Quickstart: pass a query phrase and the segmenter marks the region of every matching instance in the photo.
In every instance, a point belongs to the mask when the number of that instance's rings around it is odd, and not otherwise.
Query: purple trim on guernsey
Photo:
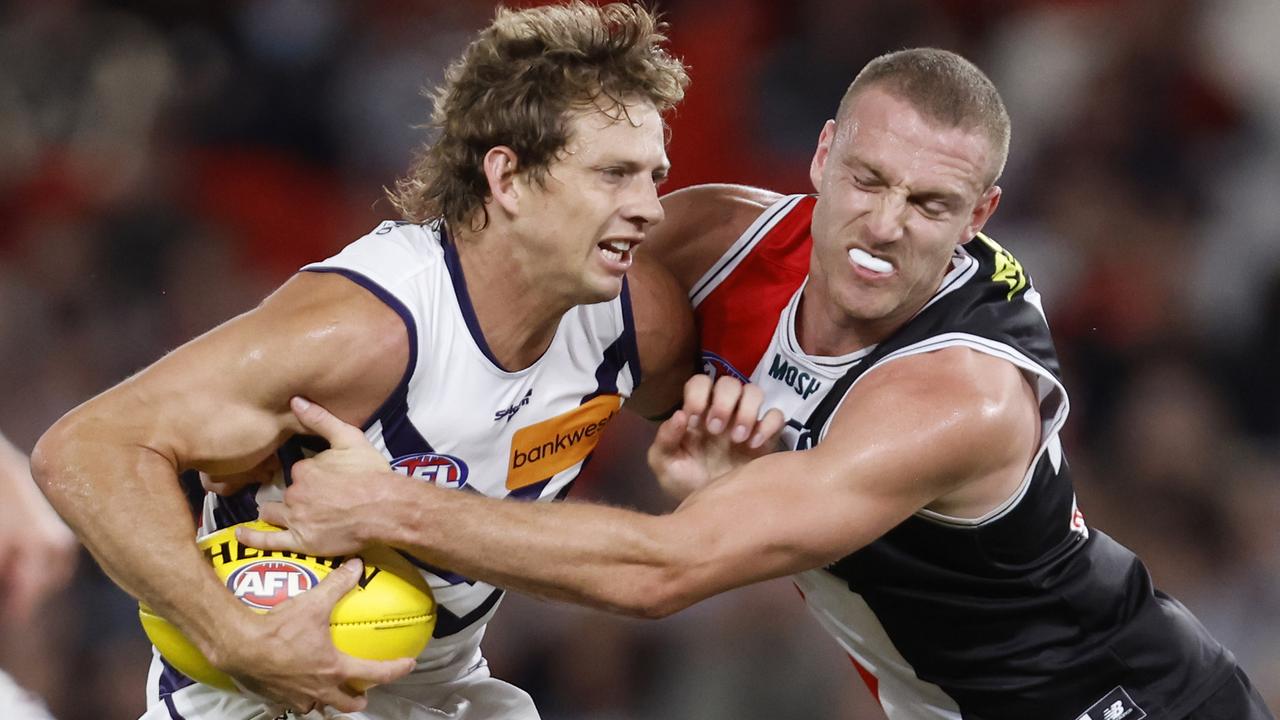
[[[638,387],[642,380],[642,371],[632,307],[628,277],[624,276],[620,298],[624,326],[623,331],[617,342],[621,343],[621,347],[624,361],[630,365],[633,382],[633,387]],[[614,379],[614,389],[616,392],[616,373]]]
[[[195,684],[195,681],[178,671],[161,656],[160,660],[163,670],[158,682],[158,696],[165,704],[172,720],[185,720],[177,711],[171,696],[177,691]]]
[[[408,364],[400,382],[378,409],[361,427],[366,431],[377,421],[381,421],[383,438],[388,451],[394,457],[435,451],[409,419],[407,400],[410,381],[417,366],[418,350],[418,335],[413,315],[402,302],[379,284],[360,273],[342,268],[313,267],[306,270],[312,272],[327,272],[339,274],[364,288],[397,313],[405,324],[410,344],[410,354]]]
[[[601,363],[595,371],[596,389],[582,398],[582,404],[600,395],[619,394],[618,383],[618,375],[623,366],[630,365],[633,378],[633,388],[640,384],[641,372],[637,341],[632,314],[628,281],[624,276],[621,293],[619,297],[623,319],[623,329],[617,338],[603,351]]]
[[[172,696],[167,695],[162,698],[169,713],[171,720],[186,720],[177,710],[174,702]]]
[[[469,295],[464,274],[456,246],[449,238],[447,230],[442,223],[440,229],[440,236],[446,265],[454,290],[458,305],[472,339],[487,359],[496,367],[506,372],[511,372],[501,364],[493,354],[485,339]]]
[[[367,290],[398,314],[405,324],[408,337],[410,352],[406,368],[398,386],[388,397],[380,407],[361,428],[367,430],[375,420],[388,414],[388,410],[407,396],[409,381],[416,367],[418,352],[418,335],[414,319],[410,311],[401,301],[380,285],[366,276],[350,269],[331,267],[310,267],[302,269],[304,272],[331,273],[340,275]]]

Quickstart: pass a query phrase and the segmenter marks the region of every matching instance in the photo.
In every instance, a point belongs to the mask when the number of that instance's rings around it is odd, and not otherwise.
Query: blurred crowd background
[[[1086,519],[1141,553],[1161,587],[1183,600],[1234,651],[1274,708],[1280,708],[1280,500],[1280,191],[1280,2],[1254,0],[664,0],[674,50],[691,65],[691,92],[671,121],[672,188],[707,181],[746,182],[786,192],[808,192],[807,167],[816,136],[852,76],[871,56],[902,47],[932,44],[962,52],[990,73],[1009,104],[1014,130],[1003,203],[988,231],[1021,259],[1043,294],[1073,398],[1068,449]],[[492,15],[494,4],[477,0],[132,0],[10,0],[0,3],[0,428],[25,451],[60,414],[218,322],[251,307],[301,264],[330,254],[394,213],[382,192],[406,168],[429,106],[421,91]],[[511,596],[485,640],[494,672],[531,690],[549,720],[588,718],[882,718],[848,661],[808,618],[790,583],[778,581],[724,595],[662,622],[632,621]],[[60,720],[120,720],[138,717],[149,653],[131,601],[86,560],[74,584],[27,626],[0,628],[0,665],[43,696]],[[642,458],[651,430],[631,419],[612,432],[576,496],[660,509]]]

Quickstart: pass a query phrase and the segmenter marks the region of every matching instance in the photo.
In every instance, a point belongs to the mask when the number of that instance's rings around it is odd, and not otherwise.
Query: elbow
[[[79,408],[64,415],[39,438],[30,456],[30,466],[32,478],[44,494],[52,501],[59,492],[67,490],[65,481],[74,468],[86,465],[84,457],[87,429],[86,424],[93,420]]]
[[[40,437],[32,451],[30,458],[30,467],[32,478],[47,496],[54,485],[58,467],[63,464],[70,442],[67,419],[63,418],[50,428]]]

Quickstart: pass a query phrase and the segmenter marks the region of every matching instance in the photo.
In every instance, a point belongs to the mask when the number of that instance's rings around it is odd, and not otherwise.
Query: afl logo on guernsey
[[[283,560],[270,559],[254,562],[236,570],[227,578],[226,584],[236,597],[253,608],[269,610],[289,599],[317,585],[317,578],[310,570],[299,564]]]
[[[426,481],[441,487],[456,489],[465,486],[468,474],[468,468],[465,462],[453,456],[434,453],[422,453],[398,457],[391,462],[392,469],[408,476]]]
[[[744,383],[748,382],[748,378],[731,365],[727,360],[711,351],[702,350],[702,372],[710,377],[714,380],[721,376],[726,375],[733,377]]]

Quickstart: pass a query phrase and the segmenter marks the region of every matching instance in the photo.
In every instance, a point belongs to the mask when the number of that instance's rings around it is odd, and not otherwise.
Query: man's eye
[[[940,217],[946,214],[949,209],[946,203],[939,201],[925,201],[927,202],[917,203],[917,205],[923,213],[931,217]]]
[[[612,180],[619,180],[625,178],[627,173],[626,173],[625,169],[618,167],[611,167],[602,169],[602,173],[608,178]]]

